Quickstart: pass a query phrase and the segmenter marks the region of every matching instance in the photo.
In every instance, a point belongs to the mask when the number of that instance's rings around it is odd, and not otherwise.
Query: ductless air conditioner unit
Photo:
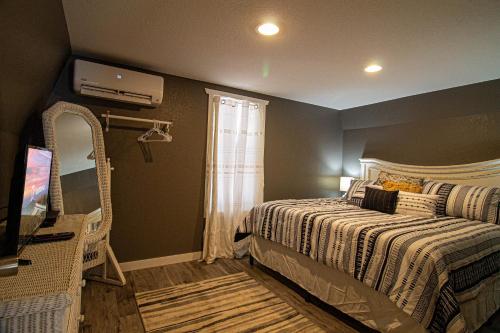
[[[74,72],[73,87],[75,92],[82,95],[90,96],[129,103],[141,105],[157,106],[161,104],[163,96],[163,87],[164,81],[161,76],[154,75],[138,72],[77,59],[74,65]]]

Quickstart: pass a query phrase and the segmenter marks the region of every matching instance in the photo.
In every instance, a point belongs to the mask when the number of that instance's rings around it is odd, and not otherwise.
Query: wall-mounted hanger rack
[[[106,119],[106,126],[105,131],[109,133],[109,123],[110,119],[117,119],[131,121],[138,122],[151,123],[156,124],[165,125],[169,127],[173,125],[173,122],[169,121],[164,121],[160,120],[150,119],[131,117],[124,116],[112,115],[110,113],[108,110],[106,114],[101,114],[101,117]]]
[[[106,119],[106,126],[105,131],[108,132],[109,130],[109,123],[110,119],[117,119],[137,122],[150,123],[154,123],[153,127],[145,133],[139,136],[137,140],[141,143],[158,142],[172,142],[172,137],[170,134],[170,128],[174,123],[170,121],[164,121],[153,119],[138,118],[132,117],[112,115],[107,110],[106,114],[101,114],[101,118],[102,117]],[[159,138],[155,138],[152,136],[159,136]]]

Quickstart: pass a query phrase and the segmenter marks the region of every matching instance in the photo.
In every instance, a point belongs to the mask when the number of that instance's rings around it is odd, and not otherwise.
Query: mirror
[[[100,201],[98,180],[97,176],[94,150],[92,132],[90,125],[82,116],[68,112],[64,112],[55,121],[55,135],[57,142],[59,162],[59,171],[63,201],[64,214],[88,214],[100,210]]]
[[[53,150],[53,158],[50,187],[50,201],[52,210],[59,210],[61,215],[76,214],[87,214],[84,221],[87,231],[84,237],[85,251],[83,257],[83,270],[86,274],[86,278],[121,286],[125,285],[126,281],[109,242],[109,234],[112,222],[112,211],[110,181],[111,177],[110,159],[106,159],[103,135],[100,122],[89,109],[80,105],[59,101],[52,106],[42,114],[43,125],[46,147]]]

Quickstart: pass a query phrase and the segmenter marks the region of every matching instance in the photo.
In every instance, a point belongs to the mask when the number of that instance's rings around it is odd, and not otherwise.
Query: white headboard
[[[373,180],[377,179],[379,172],[382,170],[392,173],[405,175],[451,183],[488,186],[500,186],[500,159],[468,164],[443,166],[424,166],[399,164],[372,158],[360,158],[361,170],[361,175],[362,179],[369,179]]]

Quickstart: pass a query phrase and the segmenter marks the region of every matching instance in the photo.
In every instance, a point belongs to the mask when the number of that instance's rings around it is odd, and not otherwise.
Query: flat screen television
[[[11,195],[9,205],[9,211],[7,225],[7,232],[8,242],[11,254],[15,254],[19,255],[43,222],[45,219],[48,208],[48,198],[51,172],[52,158],[52,151],[48,149],[34,146],[27,146],[24,158],[23,172],[18,173],[16,178],[12,183]]]

